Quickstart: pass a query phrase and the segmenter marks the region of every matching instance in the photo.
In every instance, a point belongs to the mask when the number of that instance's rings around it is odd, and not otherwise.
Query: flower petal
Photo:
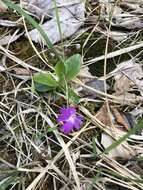
[[[79,129],[82,123],[82,117],[78,116],[75,118],[74,125],[74,129]]]
[[[57,119],[58,122],[62,122],[67,120],[69,118],[67,116],[63,115],[59,115]]]
[[[72,107],[68,107],[70,108],[61,108],[60,110],[60,114],[57,119],[58,122],[65,121],[69,119],[70,117],[76,113],[76,109]]]
[[[60,131],[64,133],[65,134],[69,134],[73,129],[73,124],[70,122],[66,122],[60,129]]]

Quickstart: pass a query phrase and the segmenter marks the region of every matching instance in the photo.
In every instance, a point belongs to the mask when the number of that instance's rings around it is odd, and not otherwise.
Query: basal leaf
[[[74,102],[76,104],[78,104],[80,100],[80,97],[76,94],[72,88],[68,88],[68,98]]]
[[[55,72],[59,79],[60,80],[61,80],[64,78],[62,77],[66,75],[66,70],[65,66],[63,62],[58,62],[55,67]]]
[[[42,85],[46,85],[50,87],[57,87],[58,85],[58,83],[50,73],[37,73],[39,74],[35,74],[34,77],[34,82],[42,84]]]
[[[79,72],[80,72],[81,62],[81,58],[80,54],[76,54],[72,56],[65,61],[66,74],[66,78],[67,80],[71,80],[75,77],[76,77]]]
[[[38,83],[35,82],[34,85],[36,91],[41,92],[47,92],[52,90],[56,88],[54,87],[50,87],[50,86]]]

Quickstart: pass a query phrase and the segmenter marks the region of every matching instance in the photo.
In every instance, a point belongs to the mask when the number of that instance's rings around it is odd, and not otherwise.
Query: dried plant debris
[[[77,32],[79,28],[83,25],[85,17],[85,5],[83,1],[81,0],[66,1],[60,0],[56,1],[56,6],[54,4],[52,0],[43,1],[43,0],[32,1],[32,0],[26,1],[28,0],[23,0],[22,3],[23,7],[25,8],[31,13],[40,18],[42,18],[42,16],[45,16],[48,20],[43,23],[42,27],[47,34],[51,42],[54,44],[71,36]],[[31,38],[31,40],[37,43],[43,42],[42,38],[36,28],[28,32],[28,34]],[[13,27],[18,25],[18,23],[17,22],[13,22],[6,20],[0,20],[0,25],[4,26]],[[9,38],[10,40],[11,36],[6,36],[1,40],[0,45],[5,45],[9,43]],[[19,37],[19,35],[16,35],[11,42],[12,42],[16,41]],[[55,6],[57,7],[57,11],[55,7]],[[58,18],[57,16],[58,13]]]
[[[18,23],[14,21],[4,20],[5,19],[0,19],[0,26],[13,27],[17,26]]]
[[[114,87],[114,89],[117,95],[126,95],[127,92],[134,92],[138,91],[142,97],[143,95],[143,72],[142,65],[132,60],[128,60],[130,61],[127,61],[120,63],[117,67],[112,73],[113,74],[114,72],[114,77],[116,81]]]
[[[93,89],[97,90],[101,92],[105,92],[104,82],[105,84],[104,80],[99,79],[91,74],[88,67],[83,67],[83,69],[82,67],[78,76],[78,77],[82,82],[84,86],[85,84],[85,87],[83,86],[73,84],[77,91],[80,95],[82,97],[92,98],[93,99],[99,97],[98,94],[86,87],[89,87]],[[109,88],[110,88],[108,84],[106,84],[106,89],[109,90]]]
[[[105,90],[104,81],[99,79],[95,79],[91,80],[85,83],[85,85],[92,88],[93,89],[97,90],[101,92],[105,92]],[[89,97],[92,98],[96,98],[100,96],[96,93],[92,91],[94,90],[87,89],[86,87],[83,87],[80,93],[83,95],[81,96],[85,96],[89,98]],[[110,88],[108,84],[106,84],[106,89],[109,90],[109,88]]]
[[[106,130],[106,134],[104,131],[101,135],[101,144],[105,149],[109,146],[114,142],[115,142],[115,139],[119,139],[121,136],[126,134],[128,130],[129,130],[134,127],[137,122],[138,118],[139,118],[143,115],[142,107],[136,108],[129,112],[123,112],[116,104],[112,102],[108,102],[108,106],[106,102],[103,105],[96,114],[95,116],[104,126]],[[114,87],[115,93],[113,94],[123,99],[128,98],[132,99],[133,98],[137,101],[139,101],[138,97],[140,97],[140,103],[141,102],[143,95],[143,72],[142,65],[133,60],[129,60],[119,64],[116,69],[109,74],[109,75],[114,76],[115,82]],[[115,158],[120,157],[126,159],[128,159],[137,154],[142,153],[142,148],[141,150],[138,146],[130,147],[130,146],[126,140],[125,144],[121,144],[117,147],[111,151],[109,153],[109,157]],[[130,136],[130,140],[131,139],[135,141],[141,141],[143,140],[142,133],[138,134],[135,134]],[[140,96],[137,96],[136,95],[136,93],[140,94]]]
[[[103,0],[99,0],[101,9],[100,10],[100,14],[101,20],[106,21],[107,25],[108,24],[110,23],[113,27],[114,25],[114,31],[110,31],[111,34],[110,37],[117,41],[121,41],[125,39],[125,36],[132,36],[132,34],[130,32],[133,30],[138,30],[143,28],[143,21],[142,17],[143,9],[143,1],[137,1],[136,3],[136,0],[130,1],[113,1]],[[124,29],[127,29],[126,33],[125,33]],[[120,35],[120,36],[116,38],[117,35]],[[119,30],[120,32],[120,34],[118,34]],[[116,33],[117,30],[117,34]]]
[[[135,117],[130,113],[123,113],[117,106],[112,103],[112,104],[109,103],[108,108],[106,103],[104,103],[95,116],[103,125],[104,123],[105,131],[107,132],[102,132],[101,135],[101,140],[97,142],[99,146],[101,145],[105,149],[114,143],[114,142],[127,133],[127,131],[134,127],[135,127]],[[130,159],[131,157],[143,152],[143,150],[139,149],[138,150],[136,146],[133,147],[135,148],[131,147],[130,146],[126,139],[126,141],[125,141],[118,146],[109,152],[109,157],[116,159],[120,157],[121,158],[126,159]],[[136,140],[141,140],[143,139],[142,134],[137,134],[139,135],[131,135],[131,137],[129,138]]]
[[[18,68],[13,68],[8,70],[8,72],[11,76],[15,76],[14,77],[25,81],[30,80],[31,80],[32,72],[31,71],[24,68],[16,67]]]
[[[82,35],[76,36],[73,41],[68,41],[64,44],[59,44],[57,48],[60,55],[64,47],[64,61],[69,55],[78,53],[81,54],[83,59],[78,62],[85,62],[81,67],[79,75],[73,80],[65,82],[68,75],[65,78],[66,69],[62,68],[56,68],[56,75],[59,71],[58,80],[52,80],[57,77],[49,77],[41,80],[53,82],[55,86],[52,90],[42,93],[37,91],[33,84],[32,76],[39,72],[46,71],[54,73],[53,68],[58,61],[52,53],[47,48],[35,43],[31,46],[28,40],[24,36],[26,32],[22,22],[22,17],[18,16],[18,20],[13,21],[11,14],[17,15],[16,11],[8,10],[7,14],[1,13],[3,15],[0,21],[1,28],[0,45],[1,49],[0,82],[1,87],[0,94],[0,138],[1,150],[0,165],[1,169],[0,180],[0,189],[35,189],[44,190],[49,188],[54,189],[66,190],[71,189],[76,190],[99,189],[126,189],[139,190],[143,189],[142,177],[143,171],[143,164],[138,164],[138,157],[142,163],[143,157],[143,132],[142,128],[143,108],[143,69],[141,64],[142,50],[142,35],[140,25],[142,22],[141,18],[142,14],[143,1],[127,0],[91,0],[87,1],[81,0],[24,0],[20,1],[11,1],[15,3],[22,3],[32,17],[39,21],[45,30],[53,44],[61,41],[57,21],[56,12],[54,2],[56,1],[62,33],[62,38],[65,39],[69,37],[85,23],[84,30],[87,24],[89,29]],[[32,40],[37,42],[41,41],[40,35],[37,31],[30,28],[28,33],[32,38]],[[102,66],[107,57],[107,72],[113,70],[108,74],[101,76],[106,70]],[[94,26],[87,22],[92,17],[99,20],[94,20]],[[85,20],[84,10],[86,5],[87,20]],[[108,50],[106,56],[105,45],[108,41]],[[100,77],[92,76],[91,69]],[[37,49],[37,53],[31,50],[33,45]],[[88,63],[93,63],[92,68],[88,68]],[[110,18],[112,27],[108,30],[110,23]],[[133,59],[126,61],[123,61],[129,59],[129,56]],[[17,43],[11,43],[18,39]],[[19,34],[19,39],[15,37]],[[60,73],[64,76],[60,78]],[[78,44],[76,50],[74,47]],[[76,60],[71,62],[75,64]],[[93,1],[94,7],[91,6]],[[49,90],[48,83],[46,83]]]
[[[30,12],[39,17],[42,17],[43,15],[49,17],[53,16],[53,9],[52,11],[53,4],[51,0],[45,0],[47,1],[43,0],[22,0],[21,2],[23,7],[27,9]]]
[[[134,117],[142,117],[143,115],[143,108],[139,107],[140,108],[137,107],[130,112]]]
[[[106,36],[109,35],[109,37],[116,41],[121,41],[125,40],[134,35],[135,35],[135,32],[124,32],[113,30],[108,32],[107,31],[103,31]]]
[[[79,75],[78,75],[82,82],[84,83],[89,81],[90,80],[95,78],[95,76],[91,75],[90,70],[89,72],[89,68],[87,65],[86,67],[82,67],[80,70],[80,71]]]
[[[137,154],[137,152],[131,148],[129,148],[129,143],[128,145],[127,141],[123,143],[118,146],[109,152],[109,157],[112,158],[116,159],[119,158],[125,159],[129,159]],[[122,136],[126,134],[126,133],[121,130],[116,128],[117,129],[111,130],[113,131],[109,130],[109,132],[108,130],[109,134],[105,133],[102,133],[101,136],[101,144],[105,149],[111,145]]]
[[[17,30],[17,32],[16,30],[12,36],[11,34],[4,36],[0,37],[0,45],[6,45],[16,41],[17,40],[25,33],[23,32],[19,34],[17,34],[19,30]]]
[[[24,7],[33,12],[39,16],[44,13],[48,15],[51,19],[45,22],[42,26],[43,30],[44,29],[48,36],[50,40],[53,44],[71,36],[83,25],[85,16],[84,15],[85,10],[85,6],[84,2],[80,0],[68,1],[64,1],[60,0],[56,1],[57,11],[54,7],[54,3],[50,0],[45,1],[41,0],[37,0],[39,1],[23,1],[23,3]],[[28,33],[32,40],[38,43],[42,40],[36,28]],[[58,11],[58,19],[56,15]],[[60,25],[60,29],[58,27],[59,23]],[[61,28],[61,33],[60,35],[60,30]],[[40,11],[42,8],[42,14],[41,11]]]
[[[109,103],[108,107],[106,103],[105,102],[103,105],[96,114],[95,117],[103,124],[105,125],[103,126],[115,126],[122,129],[122,131],[126,131],[134,127],[134,119],[133,115],[132,115],[129,113],[123,113],[115,104],[111,103]]]
[[[113,1],[111,2],[107,1],[103,1],[101,0],[101,15],[106,21],[110,21],[110,16],[112,16],[112,20],[111,23],[113,26],[122,27],[129,29],[139,29],[143,27],[143,22],[141,18],[142,12],[143,12],[143,8],[142,5],[137,4],[137,5],[134,3],[128,3],[123,1],[119,2]]]

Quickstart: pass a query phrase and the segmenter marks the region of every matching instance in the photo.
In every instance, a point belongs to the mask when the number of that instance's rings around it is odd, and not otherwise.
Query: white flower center
[[[72,123],[76,122],[75,121],[76,115],[74,114],[70,116],[67,121],[68,121]]]

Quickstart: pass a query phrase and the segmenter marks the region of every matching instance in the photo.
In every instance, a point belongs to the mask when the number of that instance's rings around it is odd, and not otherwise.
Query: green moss
[[[8,12],[0,12],[0,18],[3,19],[10,20],[8,21],[13,21],[13,22],[18,20],[21,16],[20,16],[12,11],[10,10],[6,11]]]
[[[15,42],[10,45],[10,50],[15,53],[16,53],[16,55],[19,59],[24,60],[29,58],[35,54],[35,52],[33,48],[32,48],[30,43],[29,42],[26,38],[22,37],[20,40]]]

